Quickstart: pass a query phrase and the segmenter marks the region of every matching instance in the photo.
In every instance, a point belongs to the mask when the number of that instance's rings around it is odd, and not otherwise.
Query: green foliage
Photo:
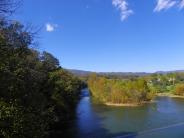
[[[184,96],[184,84],[177,84],[175,90],[174,94],[181,96]]]
[[[92,94],[95,99],[99,100],[104,103],[108,102],[115,103],[139,103],[153,99],[157,93],[170,93],[183,96],[184,94],[183,86],[184,82],[184,73],[180,72],[176,73],[158,74],[157,73],[136,78],[136,76],[131,78],[115,78],[108,75],[100,76],[102,75],[97,74],[93,74],[88,77],[88,85],[90,89]]]
[[[89,77],[88,84],[89,88],[93,96],[103,102],[116,103],[141,103],[146,101],[150,101],[154,96],[155,92],[150,90],[149,86],[148,86],[146,81],[143,79],[138,79],[133,81],[129,80],[122,80],[108,79],[101,77],[97,77],[97,75],[93,74]]]
[[[74,112],[74,109],[79,97],[80,91],[82,88],[82,82],[77,78],[68,72],[62,69],[49,73],[49,77],[48,82],[50,90],[52,93],[50,94],[52,102],[53,104],[54,102],[55,107],[60,109],[63,111],[61,112],[57,112],[60,114],[57,114],[57,118],[62,120],[64,115],[66,115],[67,116],[63,118],[69,117],[72,112],[72,109]],[[69,114],[66,114],[67,112]],[[64,112],[65,114],[63,114]]]
[[[59,122],[61,125],[64,120],[66,122],[73,114],[79,95],[80,90],[83,85],[82,81],[72,75],[65,70],[59,67],[59,62],[54,56],[46,52],[40,53],[36,50],[29,48],[33,41],[33,37],[31,33],[27,32],[21,24],[17,22],[8,22],[1,20],[0,23],[0,92],[0,137],[16,138],[22,138],[37,137],[39,138],[48,136],[50,131],[54,131],[54,125]]]
[[[47,130],[48,124],[49,126],[48,122],[44,122],[49,120],[47,119],[46,119],[44,114],[40,114],[39,108],[38,110],[29,108],[22,107],[14,102],[9,104],[2,101],[0,103],[0,110],[1,108],[0,115],[1,122],[0,127],[1,125],[0,133],[2,136],[11,138],[18,137],[16,138],[33,137],[44,137],[45,135],[45,130]]]
[[[48,72],[50,71],[57,70],[55,69],[59,68],[59,63],[58,59],[57,59],[51,54],[45,51],[42,53],[41,59],[43,64],[43,66]]]
[[[170,73],[166,74],[153,74],[148,76],[142,77],[149,82],[149,86],[153,89],[158,93],[174,93],[175,89],[175,86],[179,83],[183,83],[184,81],[184,73]]]

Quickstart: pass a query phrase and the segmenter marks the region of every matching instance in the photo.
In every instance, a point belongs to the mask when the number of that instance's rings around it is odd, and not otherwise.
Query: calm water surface
[[[79,103],[77,109],[77,118],[75,122],[74,127],[70,133],[72,133],[74,137],[85,138],[127,138],[184,138],[184,99],[164,97],[160,97],[156,98],[156,103],[147,104],[141,107],[112,107],[108,106],[100,105],[93,103],[89,96],[89,93],[87,89],[82,91],[82,98]]]

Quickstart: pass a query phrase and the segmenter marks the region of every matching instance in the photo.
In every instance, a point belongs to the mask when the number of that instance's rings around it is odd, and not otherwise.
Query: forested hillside
[[[51,137],[54,132],[59,131],[61,134],[63,128],[72,117],[75,116],[75,108],[79,98],[80,91],[84,85],[82,81],[61,67],[58,60],[51,54],[47,52],[41,52],[34,49],[34,36],[30,29],[24,26],[17,21],[12,21],[8,19],[1,16],[0,21],[0,137],[11,138],[32,138]],[[0,9],[1,15],[6,15],[5,14],[6,10]],[[0,4],[9,4],[5,2],[11,2],[4,0]],[[5,8],[5,7],[0,6],[0,8]]]

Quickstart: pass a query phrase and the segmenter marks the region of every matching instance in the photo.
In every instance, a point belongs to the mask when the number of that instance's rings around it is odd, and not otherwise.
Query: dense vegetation
[[[154,92],[144,79],[128,80],[112,79],[108,79],[104,77],[97,77],[97,75],[95,74],[93,74],[89,77],[88,81],[88,85],[93,97],[94,97],[102,102],[109,103],[114,103],[118,104],[123,103],[134,103],[139,104],[146,101],[150,101],[154,96],[155,94]]]
[[[0,3],[0,137],[15,138],[31,138],[52,137],[58,131],[62,133],[63,128],[74,115],[76,105],[79,98],[80,90],[85,87],[85,83],[61,67],[60,67],[59,62],[53,55],[47,52],[40,52],[32,48],[34,43],[34,35],[30,31],[17,21],[9,21],[1,16],[12,12],[11,6],[5,7],[6,3],[6,0],[2,0]],[[82,79],[88,81],[88,85],[94,98],[106,103],[140,103],[152,100],[156,93],[168,92],[179,95],[184,95],[184,73],[171,73],[166,75],[158,74],[148,75],[140,77],[141,76],[135,76],[117,77],[117,76],[102,74],[100,77],[94,74],[86,78]]]
[[[167,93],[179,95],[182,95],[183,92],[178,89],[178,87],[182,87],[184,83],[184,73],[180,72],[182,73],[176,73],[160,74],[154,74],[147,76],[143,77],[155,90],[158,93]]]
[[[76,104],[78,100],[80,91],[83,86],[83,82],[79,79],[60,67],[59,62],[54,56],[49,53],[45,52],[40,53],[40,52],[32,48],[33,41],[33,37],[32,33],[28,32],[19,22],[13,21],[8,21],[2,18],[0,21],[0,137],[14,138],[18,137],[19,138],[39,137],[39,138],[48,136],[58,129],[60,130],[64,125],[74,114]]]
[[[156,73],[154,74],[142,76],[124,76],[126,77],[121,76],[121,78],[114,76],[94,74],[90,75],[87,79],[89,88],[93,97],[104,103],[113,103],[117,104],[126,103],[135,103],[139,104],[153,99],[157,93],[164,93],[176,95],[184,96],[184,73],[178,73],[158,74]]]
[[[184,84],[177,84],[175,90],[174,94],[176,95],[183,96],[184,96]]]

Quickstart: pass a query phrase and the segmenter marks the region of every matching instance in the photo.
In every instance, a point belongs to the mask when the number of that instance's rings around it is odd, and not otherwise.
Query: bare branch
[[[6,16],[11,15],[21,6],[22,2],[22,0],[0,0],[0,17],[2,17]]]

